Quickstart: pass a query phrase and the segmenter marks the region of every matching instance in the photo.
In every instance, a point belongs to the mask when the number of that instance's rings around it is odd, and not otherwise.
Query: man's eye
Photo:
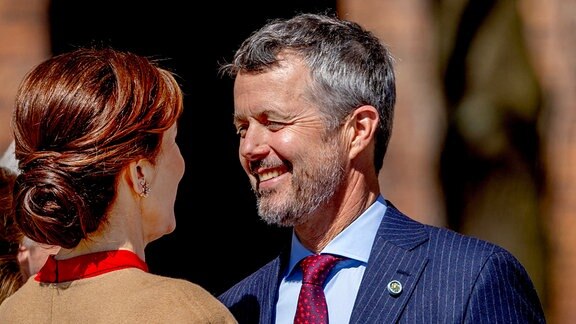
[[[272,121],[267,121],[266,126],[269,129],[273,131],[279,130],[283,128],[286,125],[283,123]]]
[[[247,128],[247,127],[243,125],[241,126],[237,126],[236,129],[236,134],[242,138],[244,138],[246,134]]]

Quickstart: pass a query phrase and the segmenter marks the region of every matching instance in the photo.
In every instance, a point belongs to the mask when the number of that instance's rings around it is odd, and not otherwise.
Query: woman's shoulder
[[[184,279],[161,276],[133,268],[114,271],[93,277],[59,284],[39,283],[32,278],[22,287],[0,305],[0,319],[20,319],[16,321],[12,320],[7,322],[41,322],[55,303],[68,305],[72,309],[81,309],[83,318],[87,321],[138,323],[149,322],[158,323],[162,322],[181,323],[236,323],[229,310],[208,291],[197,284]],[[56,316],[65,316],[76,319],[80,313],[52,315]]]
[[[138,290],[138,307],[147,308],[148,312],[152,309],[161,310],[169,310],[172,318],[184,318],[188,319],[193,318],[214,321],[220,323],[236,323],[228,309],[211,293],[200,285],[185,279],[164,276],[147,273],[139,273],[141,284]]]
[[[133,285],[143,291],[150,289],[158,291],[156,292],[163,291],[174,293],[179,293],[177,292],[187,293],[191,292],[197,294],[211,294],[199,285],[183,278],[172,277],[150,273],[136,269],[125,269],[121,271],[115,271],[115,278],[111,278],[111,280],[117,281],[117,284]]]

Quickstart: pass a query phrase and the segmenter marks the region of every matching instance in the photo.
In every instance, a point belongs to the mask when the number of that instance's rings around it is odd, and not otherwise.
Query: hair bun
[[[68,174],[54,166],[53,157],[44,157],[34,161],[39,163],[32,163],[35,167],[26,166],[26,171],[18,176],[16,180],[16,187],[15,205],[22,207],[16,213],[24,212],[29,215],[27,221],[20,221],[19,225],[28,235],[31,239],[42,243],[73,246],[77,244],[77,240],[73,238],[63,242],[62,233],[76,227],[80,227],[79,212],[84,204]],[[24,219],[20,217],[16,217],[17,220]]]

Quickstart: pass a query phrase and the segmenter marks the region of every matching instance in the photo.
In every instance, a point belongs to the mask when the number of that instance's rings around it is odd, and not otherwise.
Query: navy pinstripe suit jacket
[[[462,235],[447,229],[434,227],[416,222],[397,210],[391,203],[387,202],[388,208],[378,231],[352,313],[350,323],[515,323],[546,323],[543,310],[532,282],[524,268],[512,254],[502,248],[488,242]],[[278,257],[235,285],[218,297],[231,311],[240,323],[273,323],[279,283],[288,259],[288,250]],[[391,280],[399,280],[404,288],[397,297],[388,293],[387,285]],[[332,319],[332,323],[338,323],[337,319]]]

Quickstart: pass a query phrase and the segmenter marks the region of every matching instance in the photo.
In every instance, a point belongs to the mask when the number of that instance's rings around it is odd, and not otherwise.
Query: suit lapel
[[[275,318],[276,307],[276,303],[278,299],[278,294],[281,277],[281,271],[286,268],[289,260],[289,251],[285,250],[278,257],[268,264],[269,269],[264,272],[266,275],[263,281],[255,284],[261,285],[265,285],[265,289],[261,290],[265,293],[261,298],[261,307],[260,324],[267,323],[273,323],[273,319]]]
[[[422,224],[418,223],[399,212],[391,203],[387,202],[388,207],[377,234],[358,294],[351,317],[351,323],[392,323],[397,321],[422,273],[428,261],[426,257],[414,252],[415,248],[428,240],[428,234]],[[388,291],[387,286],[392,280],[397,280],[402,286],[400,293],[396,295]]]

